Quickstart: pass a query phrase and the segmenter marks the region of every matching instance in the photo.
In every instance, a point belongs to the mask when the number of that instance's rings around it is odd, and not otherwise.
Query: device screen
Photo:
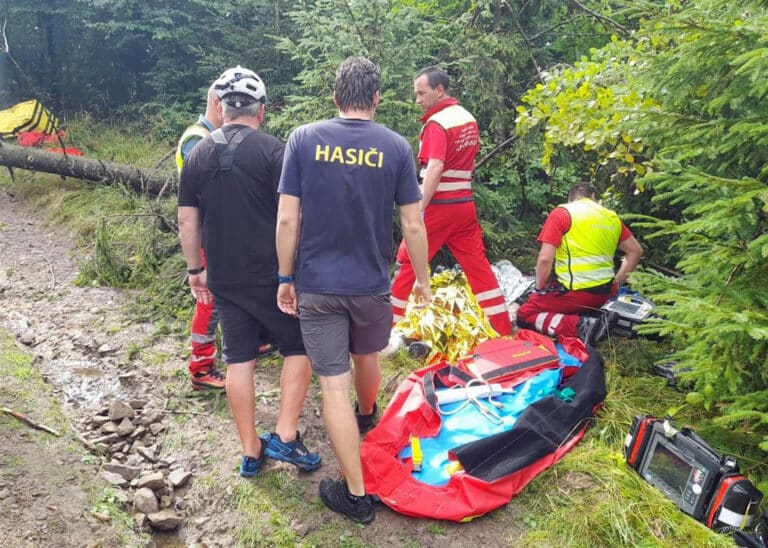
[[[618,300],[614,300],[609,303],[608,307],[611,310],[621,313],[634,314],[640,309],[639,305]]]
[[[692,471],[692,466],[688,463],[661,444],[657,444],[648,467],[648,472],[665,483],[675,493],[683,496]]]

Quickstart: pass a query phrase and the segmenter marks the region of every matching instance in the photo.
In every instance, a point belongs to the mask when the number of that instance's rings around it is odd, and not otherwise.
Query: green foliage
[[[407,136],[415,136],[418,131],[418,110],[410,99],[412,95],[412,78],[423,58],[423,43],[447,44],[440,32],[448,30],[426,20],[420,16],[419,10],[403,3],[386,0],[362,1],[317,0],[313,2],[301,2],[288,15],[299,32],[297,37],[278,37],[278,48],[303,67],[296,77],[301,90],[289,97],[289,105],[272,119],[270,127],[278,134],[285,135],[300,124],[331,117],[337,112],[332,100],[335,70],[346,57],[356,55],[368,57],[380,67],[382,79],[380,107],[377,112],[377,121]]]
[[[766,436],[761,447],[768,448],[768,415],[763,405],[749,408],[768,387],[768,313],[763,281],[766,277],[768,193],[766,189],[766,94],[768,87],[765,47],[768,13],[763,2],[703,0],[670,7],[667,14],[650,16],[630,41],[616,40],[577,65],[575,71],[565,70],[553,74],[550,81],[526,95],[528,107],[519,109],[518,125],[525,130],[545,124],[544,162],[551,162],[558,147],[576,147],[593,152],[592,165],[613,163],[616,175],[643,176],[635,180],[638,190],[650,189],[657,218],[635,224],[650,231],[648,238],[671,251],[682,278],[674,279],[650,272],[634,277],[659,305],[660,317],[647,324],[647,330],[669,336],[677,351],[671,355],[680,367],[693,368],[689,376],[694,388],[687,398],[688,404],[722,414],[721,423],[739,427],[756,427]]]

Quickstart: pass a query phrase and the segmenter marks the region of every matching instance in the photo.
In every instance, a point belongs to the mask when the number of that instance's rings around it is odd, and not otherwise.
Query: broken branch
[[[55,430],[36,422],[22,414],[5,407],[1,407],[0,410],[4,413],[17,419],[27,425],[35,429],[41,430],[59,437],[61,434]]]

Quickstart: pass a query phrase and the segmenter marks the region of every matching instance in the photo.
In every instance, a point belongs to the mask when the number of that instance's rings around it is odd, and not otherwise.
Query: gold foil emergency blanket
[[[432,276],[431,283],[433,299],[428,307],[420,309],[413,306],[413,296],[411,296],[404,318],[395,326],[395,330],[405,338],[420,340],[429,344],[432,348],[426,362],[433,363],[443,358],[452,363],[466,355],[476,346],[489,338],[497,336],[478,304],[463,273],[455,270],[446,270]]]

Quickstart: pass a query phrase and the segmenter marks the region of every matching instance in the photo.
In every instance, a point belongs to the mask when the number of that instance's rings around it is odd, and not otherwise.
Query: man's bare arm
[[[301,202],[300,198],[286,194],[281,194],[279,199],[276,230],[276,243],[279,273],[284,276],[293,276],[295,267],[295,257],[298,241],[298,236]],[[295,316],[297,312],[297,296],[293,283],[281,283],[278,288],[277,299],[278,306],[284,313]]]
[[[421,188],[422,194],[422,198],[420,202],[420,211],[424,211],[429,204],[436,190],[444,170],[444,161],[430,157],[424,175]]]
[[[642,247],[633,236],[619,243],[618,249],[624,252],[622,263],[615,277],[617,284],[622,286],[626,281],[629,274],[636,269],[642,257],[643,251]]]
[[[431,293],[428,269],[428,249],[427,236],[419,205],[417,202],[405,205],[399,207],[401,225],[406,246],[416,277],[416,283],[414,287],[417,299],[416,303],[420,306],[425,305],[431,301]]]
[[[556,250],[557,248],[553,245],[545,242],[541,244],[541,248],[538,256],[536,270],[536,278],[535,289],[540,290],[545,288],[550,276],[554,262]]]
[[[200,220],[199,209],[195,207],[183,206],[179,206],[177,215],[179,230],[179,235],[185,260],[188,268],[193,269],[202,266],[201,253],[201,246],[202,234]]]

